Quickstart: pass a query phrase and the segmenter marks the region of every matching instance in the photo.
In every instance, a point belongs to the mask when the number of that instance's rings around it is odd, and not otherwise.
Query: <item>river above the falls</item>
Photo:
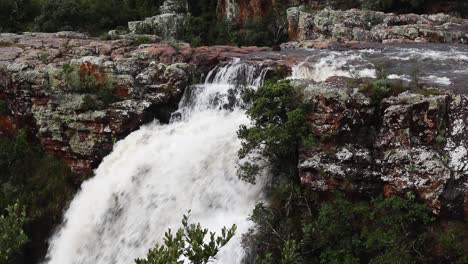
[[[414,43],[410,44],[354,44],[333,46],[327,49],[284,49],[279,52],[258,52],[247,55],[244,60],[264,62],[268,61],[289,66],[293,68],[292,78],[303,79],[311,79],[318,82],[324,81],[328,78],[334,76],[374,78],[377,76],[377,70],[383,69],[389,79],[398,79],[408,82],[417,77],[421,83],[438,88],[454,90],[461,93],[467,93],[468,71],[468,45],[434,44]]]

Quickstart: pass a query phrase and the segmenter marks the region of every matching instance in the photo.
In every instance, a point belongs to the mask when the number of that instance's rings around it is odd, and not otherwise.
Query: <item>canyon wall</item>
[[[464,44],[468,43],[468,20],[444,14],[423,15],[409,14],[396,15],[397,14],[355,9],[343,11],[339,10],[325,9],[314,13],[307,11],[302,7],[292,7],[287,10],[287,14],[289,25],[289,35],[291,40],[296,40],[300,42],[310,41],[361,42],[375,42],[379,43],[406,42],[456,43],[460,43]]]
[[[468,220],[468,131],[465,125],[468,117],[466,109],[468,96],[456,94],[448,91],[428,90],[409,91],[385,99],[376,105],[372,99],[345,80],[338,78],[332,78],[321,84],[310,84],[305,89],[306,102],[310,103],[312,110],[307,118],[313,134],[320,139],[315,145],[302,148],[299,169],[302,183],[314,191],[325,192],[336,190],[367,196],[382,194],[387,196],[413,191],[424,201],[433,208],[435,213],[448,217]]]
[[[285,8],[295,6],[306,5],[309,10],[317,10],[327,7],[335,9],[340,9],[344,10],[352,8],[361,8],[363,1],[357,0],[353,1],[345,0],[218,0],[217,9],[218,17],[239,23],[244,23],[250,20],[265,17],[270,13],[272,7],[275,6],[279,7],[283,12]],[[461,15],[467,16],[465,13],[468,9],[468,4],[460,0],[452,0],[444,1],[437,0],[433,1],[428,1],[420,7],[418,12],[430,14],[443,13]],[[402,13],[406,13],[398,10],[387,10]]]

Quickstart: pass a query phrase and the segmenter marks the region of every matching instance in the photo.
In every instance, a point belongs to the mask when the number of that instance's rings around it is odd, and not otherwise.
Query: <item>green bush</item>
[[[292,202],[296,204],[280,212],[278,205],[267,206],[260,204],[255,208],[251,218],[257,225],[256,232],[250,235],[260,263],[337,263],[426,263],[433,258],[431,254],[431,225],[435,222],[429,207],[416,201],[413,195],[403,198],[395,196],[388,198],[379,197],[375,199],[352,200],[337,192],[333,197],[324,202],[312,199],[306,194],[299,195],[300,200],[289,200],[290,194],[284,193],[284,200],[281,205],[285,208]],[[456,257],[460,255],[461,236],[454,242],[447,242],[447,259]],[[287,261],[294,258],[294,262]]]
[[[409,89],[401,83],[395,82],[385,79],[381,79],[371,82],[365,82],[358,91],[370,97],[374,105],[378,106],[382,100],[388,97],[395,96]]]
[[[73,196],[77,188],[75,181],[77,178],[63,162],[53,157],[46,155],[38,146],[33,143],[28,141],[26,131],[20,130],[14,139],[0,138],[0,208],[8,208],[8,206],[17,203],[25,206],[27,219],[28,221],[24,223],[24,229],[30,240],[26,244],[27,250],[41,250],[43,249],[53,227],[61,221],[63,211],[66,207]]]
[[[7,264],[12,262],[14,258],[18,255],[21,249],[28,239],[23,229],[26,219],[26,215],[25,211],[22,207],[17,204],[12,205],[14,206],[9,206],[3,211],[5,212],[0,212],[0,264]]]
[[[66,64],[62,66],[62,70],[59,75],[59,76],[63,81],[65,88],[86,93],[91,93],[97,95],[97,99],[103,102],[105,107],[106,106],[118,100],[114,94],[116,85],[112,77],[109,76],[102,67],[93,64],[89,62],[86,62],[81,65],[74,65]],[[86,94],[83,104],[84,103],[83,107],[88,110],[95,109],[98,104],[95,99]]]
[[[152,43],[152,41],[150,37],[146,36],[138,36],[135,41],[134,44],[139,46],[139,45]]]
[[[468,231],[467,227],[465,223],[450,223],[448,227],[443,229],[439,231],[437,239],[440,244],[442,262],[446,263],[458,263],[456,264],[468,263]]]
[[[256,178],[264,168],[269,167],[275,176],[290,178],[298,182],[297,162],[298,164],[298,148],[303,142],[308,133],[308,127],[305,117],[306,108],[302,103],[301,94],[287,81],[281,81],[277,82],[268,82],[254,93],[246,96],[247,100],[252,100],[252,104],[246,114],[252,119],[252,126],[241,126],[238,135],[242,142],[242,147],[239,152],[240,159],[249,159],[240,166],[239,173],[240,178],[248,182],[254,183]]]
[[[227,244],[234,235],[237,227],[234,225],[228,229],[224,227],[221,232],[221,236],[218,236],[213,232],[208,233],[207,229],[202,228],[200,224],[188,224],[189,216],[184,216],[182,222],[183,227],[174,234],[173,235],[170,229],[165,233],[164,241],[164,245],[155,245],[155,247],[149,251],[146,259],[136,259],[135,264],[181,264],[185,263],[183,259],[184,257],[193,264],[205,264],[211,262],[216,256],[221,248]]]

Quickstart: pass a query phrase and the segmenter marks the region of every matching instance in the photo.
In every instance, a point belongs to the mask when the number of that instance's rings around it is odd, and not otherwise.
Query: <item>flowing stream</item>
[[[245,255],[241,243],[241,235],[253,227],[248,217],[256,203],[264,198],[262,181],[252,185],[240,181],[236,174],[238,159],[237,154],[240,144],[236,133],[240,125],[249,122],[240,99],[242,87],[259,87],[266,72],[259,67],[235,61],[228,65],[214,69],[209,75],[205,84],[191,87],[187,90],[180,104],[180,108],[169,125],[161,125],[156,122],[146,125],[115,145],[113,152],[102,161],[93,178],[83,183],[81,191],[75,197],[66,213],[63,225],[51,240],[46,262],[50,264],[130,264],[136,258],[146,256],[147,251],[163,238],[164,233],[168,228],[177,229],[180,225],[182,217],[188,210],[192,211],[191,221],[200,223],[210,230],[219,232],[223,226],[238,225],[238,230],[235,237],[218,255],[217,263],[228,264],[241,263]]]

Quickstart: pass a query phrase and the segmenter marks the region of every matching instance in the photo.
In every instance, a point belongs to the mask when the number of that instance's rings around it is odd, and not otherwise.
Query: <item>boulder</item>
[[[159,36],[164,40],[175,40],[183,38],[189,21],[188,4],[186,0],[166,0],[160,8],[161,14],[151,17],[149,17],[142,21],[136,21],[128,22],[129,31],[134,34],[151,34]]]

